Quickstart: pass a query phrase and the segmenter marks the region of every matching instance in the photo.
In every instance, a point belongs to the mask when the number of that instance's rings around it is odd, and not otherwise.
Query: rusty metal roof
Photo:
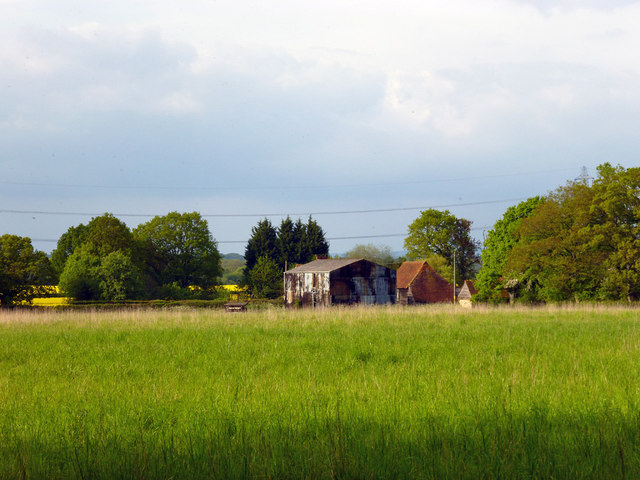
[[[424,266],[427,264],[426,261],[405,261],[399,268],[397,272],[397,288],[409,288],[412,282]]]
[[[286,273],[325,272],[330,272],[342,268],[346,266],[364,260],[362,259],[318,259],[286,271]]]

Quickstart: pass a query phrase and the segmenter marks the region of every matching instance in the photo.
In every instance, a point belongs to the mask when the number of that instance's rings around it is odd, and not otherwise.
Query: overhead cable
[[[252,217],[271,217],[304,216],[336,215],[378,213],[433,209],[483,205],[523,201],[528,198],[525,197],[516,198],[471,202],[424,206],[405,207],[372,209],[352,210],[328,211],[302,212],[268,213],[233,213],[199,214],[204,218],[229,218]],[[17,214],[42,215],[88,216],[100,216],[106,212],[97,213],[62,211],[26,210],[0,209],[0,213]],[[135,213],[112,213],[117,217],[149,217],[162,216],[165,214]]]

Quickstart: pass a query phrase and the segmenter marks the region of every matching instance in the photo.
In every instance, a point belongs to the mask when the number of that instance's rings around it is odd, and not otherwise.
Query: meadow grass
[[[401,308],[395,307],[298,311],[270,310],[231,315],[216,311],[188,310],[105,312],[0,312],[0,478],[557,478],[640,478],[640,324],[637,309],[607,308],[482,309],[464,311],[450,307]]]

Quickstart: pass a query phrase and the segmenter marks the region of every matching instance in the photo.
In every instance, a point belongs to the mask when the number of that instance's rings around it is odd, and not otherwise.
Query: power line
[[[391,234],[361,235],[351,236],[328,237],[325,239],[329,241],[340,240],[349,240],[366,239],[381,238],[402,237],[406,237],[408,233],[393,233]],[[216,240],[216,244],[242,244],[247,243],[247,240]],[[32,241],[45,242],[56,242],[59,240],[53,239],[31,239]],[[469,230],[482,230],[487,227],[473,227]]]
[[[393,212],[419,210],[472,206],[524,201],[526,197],[516,198],[471,202],[438,205],[406,207],[333,211],[299,212],[271,213],[265,213],[199,214],[205,218],[230,218],[253,217],[274,217],[297,216],[341,215],[350,214],[359,214]],[[96,213],[61,211],[25,210],[0,209],[0,213],[17,214],[42,215],[88,216],[100,216],[106,212]],[[134,213],[112,213],[117,217],[150,217],[161,216],[164,214]]]
[[[77,184],[36,182],[0,181],[0,184],[18,186],[35,186],[40,187],[63,188],[133,190],[165,190],[216,191],[281,190],[288,190],[331,189],[391,186],[414,185],[482,180],[486,179],[536,175],[540,174],[555,173],[571,170],[574,168],[564,168],[560,169],[553,169],[514,173],[507,173],[479,176],[436,179],[403,181],[397,182],[383,182],[347,184],[302,185],[298,184],[290,185],[273,185],[251,186],[244,185],[224,186],[197,186],[163,185],[115,185],[93,184]]]

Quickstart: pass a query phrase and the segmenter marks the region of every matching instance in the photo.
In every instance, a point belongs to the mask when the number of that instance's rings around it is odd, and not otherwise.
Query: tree
[[[148,222],[140,225],[133,232],[134,236],[147,246],[147,259],[150,254],[157,255],[152,265],[154,274],[161,284],[166,285],[177,283],[180,287],[197,286],[203,288],[214,286],[222,272],[221,263],[221,256],[210,233],[207,222],[198,212],[186,213],[171,212],[164,216],[157,216]]]
[[[137,260],[139,255],[138,248],[132,233],[126,224],[110,213],[106,213],[92,219],[87,226],[82,245],[90,248],[93,253],[101,257],[105,257],[111,253],[119,251]]]
[[[451,284],[453,285],[454,281],[454,277],[453,266],[443,257],[439,255],[435,254],[429,254],[424,259],[430,267],[431,267]],[[459,280],[459,278],[456,274],[456,280]],[[460,283],[459,281],[456,283]]]
[[[129,256],[140,269],[142,265],[141,251],[127,225],[112,214],[106,213],[100,216],[95,217],[86,225],[81,224],[70,228],[59,238],[56,249],[51,253],[51,262],[58,278],[64,269],[67,260],[77,248],[91,244],[90,248],[94,255],[102,257],[119,250]]]
[[[59,239],[56,247],[51,254],[51,263],[57,277],[59,277],[63,270],[68,257],[72,255],[76,248],[78,248],[86,239],[88,232],[87,226],[80,224],[78,226],[70,227]]]
[[[516,230],[517,244],[508,252],[504,275],[512,281],[511,288],[515,290],[522,299],[534,301],[561,301],[573,299],[588,299],[595,298],[603,264],[606,254],[602,247],[603,235],[594,235],[593,227],[595,218],[590,209],[593,199],[593,191],[587,184],[570,181],[567,185],[558,189],[547,197],[545,202],[535,209],[531,216],[524,218]]]
[[[276,230],[268,219],[265,218],[252,228],[251,235],[246,247],[244,257],[246,262],[245,271],[248,275],[255,265],[260,257],[267,257],[277,262],[279,257],[280,247],[277,236]]]
[[[619,299],[634,300],[640,298],[640,197],[640,168],[613,167],[607,163],[598,167],[598,176],[591,187],[585,180],[570,182],[548,195],[544,203],[536,208],[529,217],[523,218],[516,230],[516,243],[507,255],[505,270],[521,298],[539,301],[549,301]]]
[[[594,197],[591,209],[600,223],[597,229],[609,242],[610,253],[604,265],[604,276],[599,294],[601,298],[636,300],[640,297],[640,167],[625,169],[619,166],[614,167],[606,163],[598,167],[598,176],[593,185]]]
[[[297,263],[306,263],[312,260],[317,255],[328,255],[329,246],[325,238],[322,228],[310,217],[306,226],[299,218],[295,223],[288,217],[281,222],[280,227],[276,230],[268,219],[261,220],[252,230],[251,236],[247,244],[244,257],[246,261],[243,278],[243,283],[256,291],[260,291],[260,288],[253,288],[253,277],[252,272],[260,258],[271,259],[279,269],[279,283],[283,283],[281,276],[286,264],[288,269]]]
[[[121,251],[114,251],[106,256],[101,262],[98,272],[100,293],[102,299],[109,301],[118,301],[143,296],[143,286],[140,272],[137,266],[132,262],[131,257],[125,254]]]
[[[88,248],[80,246],[67,259],[63,270],[60,275],[59,284],[59,288],[65,295],[81,301],[94,300],[101,300],[100,273],[101,259]]]
[[[282,294],[283,284],[282,271],[274,260],[265,256],[259,258],[250,272],[250,277],[251,291],[254,296],[264,298],[275,298]]]
[[[297,249],[300,238],[300,231],[288,215],[287,218],[282,220],[281,224],[277,231],[278,256],[277,261],[281,269],[284,270],[294,263],[296,263],[298,258]]]
[[[420,216],[408,226],[408,234],[404,243],[409,259],[419,259],[424,258],[431,254],[436,254],[446,259],[452,266],[454,250],[456,254],[456,278],[467,279],[474,277],[474,270],[479,259],[477,252],[479,246],[478,242],[472,239],[470,233],[471,222],[465,219],[458,219],[447,210],[441,211],[433,209],[429,209],[421,212]]]
[[[482,267],[478,273],[475,285],[478,290],[478,296],[473,298],[478,301],[500,302],[504,289],[504,269],[508,254],[517,243],[516,231],[523,219],[529,217],[544,201],[543,197],[535,196],[507,209],[503,216],[487,234],[482,253]]]
[[[384,266],[389,266],[395,263],[395,259],[391,252],[391,248],[387,245],[375,245],[370,243],[368,244],[357,244],[350,250],[346,252],[345,257],[348,258],[362,258]]]
[[[329,251],[329,245],[325,238],[323,230],[316,221],[309,217],[302,240],[303,250],[300,257],[298,259],[299,263],[305,263],[311,261],[314,257],[319,255],[324,256],[328,255]]]
[[[24,302],[30,302],[38,292],[38,286],[51,281],[54,275],[48,258],[45,253],[33,249],[30,238],[6,234],[0,237],[0,307],[9,306]]]

